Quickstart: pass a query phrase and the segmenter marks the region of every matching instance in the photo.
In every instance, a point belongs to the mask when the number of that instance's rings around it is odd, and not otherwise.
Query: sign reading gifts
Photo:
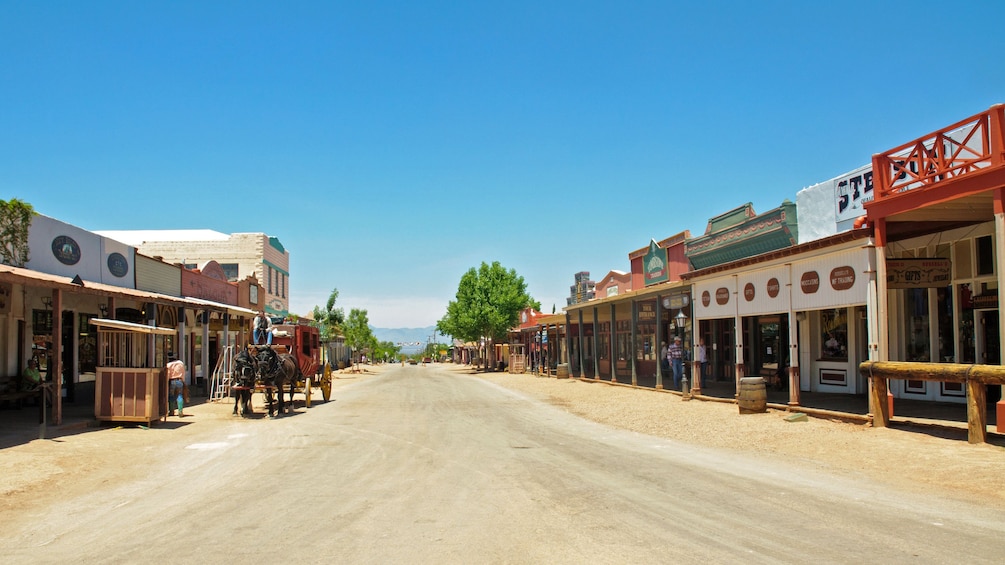
[[[887,271],[887,288],[892,289],[927,288],[943,287],[951,284],[951,263],[950,259],[932,258],[904,258],[900,259],[887,259],[886,263]]]

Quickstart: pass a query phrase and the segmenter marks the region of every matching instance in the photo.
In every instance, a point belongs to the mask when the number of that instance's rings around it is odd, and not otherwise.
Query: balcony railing
[[[874,187],[874,197],[877,202],[908,191],[933,189],[938,183],[970,174],[1005,167],[1005,105],[999,103],[988,110],[883,153],[873,155]]]

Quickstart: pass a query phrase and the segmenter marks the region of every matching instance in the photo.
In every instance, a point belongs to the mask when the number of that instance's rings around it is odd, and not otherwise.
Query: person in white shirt
[[[264,311],[260,311],[253,321],[253,338],[256,345],[266,344],[271,345],[273,337],[272,333],[271,324],[269,317],[265,315]]]

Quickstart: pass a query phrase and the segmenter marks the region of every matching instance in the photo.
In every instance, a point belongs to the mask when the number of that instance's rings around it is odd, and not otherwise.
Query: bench
[[[25,400],[36,398],[39,403],[41,400],[42,389],[30,390],[21,390],[21,378],[18,374],[17,376],[0,376],[0,402],[9,407],[14,406],[21,408]]]

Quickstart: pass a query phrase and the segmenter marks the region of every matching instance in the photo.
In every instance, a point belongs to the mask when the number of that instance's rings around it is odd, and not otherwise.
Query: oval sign
[[[830,274],[830,283],[833,289],[837,291],[849,290],[855,283],[856,277],[854,269],[849,266],[841,266],[832,270]]]
[[[804,294],[811,294],[816,293],[820,285],[820,279],[819,274],[815,271],[809,271],[802,274],[800,281],[800,288]]]
[[[745,299],[749,302],[753,300],[755,296],[755,288],[752,283],[748,282],[744,287],[744,295]]]
[[[703,292],[701,297],[702,305],[707,308],[710,305],[711,301],[711,297],[709,291],[705,290]]]
[[[779,282],[777,278],[771,278],[767,283],[766,287],[767,293],[770,298],[775,298],[779,295],[780,286]]]
[[[727,304],[729,301],[729,291],[726,287],[721,287],[716,290],[715,299],[717,304],[721,306]]]

